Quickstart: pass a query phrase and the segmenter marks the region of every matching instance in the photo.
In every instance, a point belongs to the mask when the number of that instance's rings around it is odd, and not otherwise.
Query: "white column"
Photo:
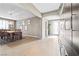
[[[42,18],[42,39],[45,39],[46,37],[46,35],[48,35],[47,30],[48,29],[44,27],[47,27],[47,24],[44,23],[48,21],[44,18]]]

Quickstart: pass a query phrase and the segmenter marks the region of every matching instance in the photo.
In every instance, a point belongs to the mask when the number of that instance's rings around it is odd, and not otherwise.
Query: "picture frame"
[[[66,21],[65,19],[65,30],[71,30],[71,19],[67,19]]]

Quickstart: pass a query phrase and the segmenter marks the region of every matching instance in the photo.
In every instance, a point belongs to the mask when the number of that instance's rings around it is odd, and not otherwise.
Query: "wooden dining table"
[[[21,40],[22,38],[22,32],[20,31],[4,31],[0,32],[2,33],[1,39],[9,42],[16,41],[17,40]]]
[[[18,31],[7,31],[7,34],[8,32],[12,41],[19,40],[23,39],[22,38],[22,32]]]
[[[15,31],[7,31],[5,32],[12,33],[17,32]]]

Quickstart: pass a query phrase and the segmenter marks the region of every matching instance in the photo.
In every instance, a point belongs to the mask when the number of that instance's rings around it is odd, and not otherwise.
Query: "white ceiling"
[[[14,20],[25,19],[30,18],[35,16],[30,12],[28,11],[30,10],[26,10],[22,8],[17,4],[15,3],[0,3],[0,17],[12,19]],[[60,3],[33,3],[33,5],[36,9],[42,13],[53,11],[58,9],[60,5]]]
[[[28,18],[33,17],[35,16],[30,12],[26,10],[23,9],[16,4],[12,3],[0,3],[0,17],[2,17],[16,20]]]
[[[56,10],[59,9],[60,3],[33,3],[34,6],[42,13],[43,13]]]

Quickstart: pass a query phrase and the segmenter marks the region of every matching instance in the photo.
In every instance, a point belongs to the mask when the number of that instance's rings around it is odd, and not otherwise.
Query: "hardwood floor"
[[[59,52],[58,39],[56,38],[48,38],[43,40],[36,38],[31,37],[27,37],[23,39],[15,42],[12,42],[8,44],[0,46],[0,53],[1,51],[0,55],[11,56],[59,56],[60,55]]]

